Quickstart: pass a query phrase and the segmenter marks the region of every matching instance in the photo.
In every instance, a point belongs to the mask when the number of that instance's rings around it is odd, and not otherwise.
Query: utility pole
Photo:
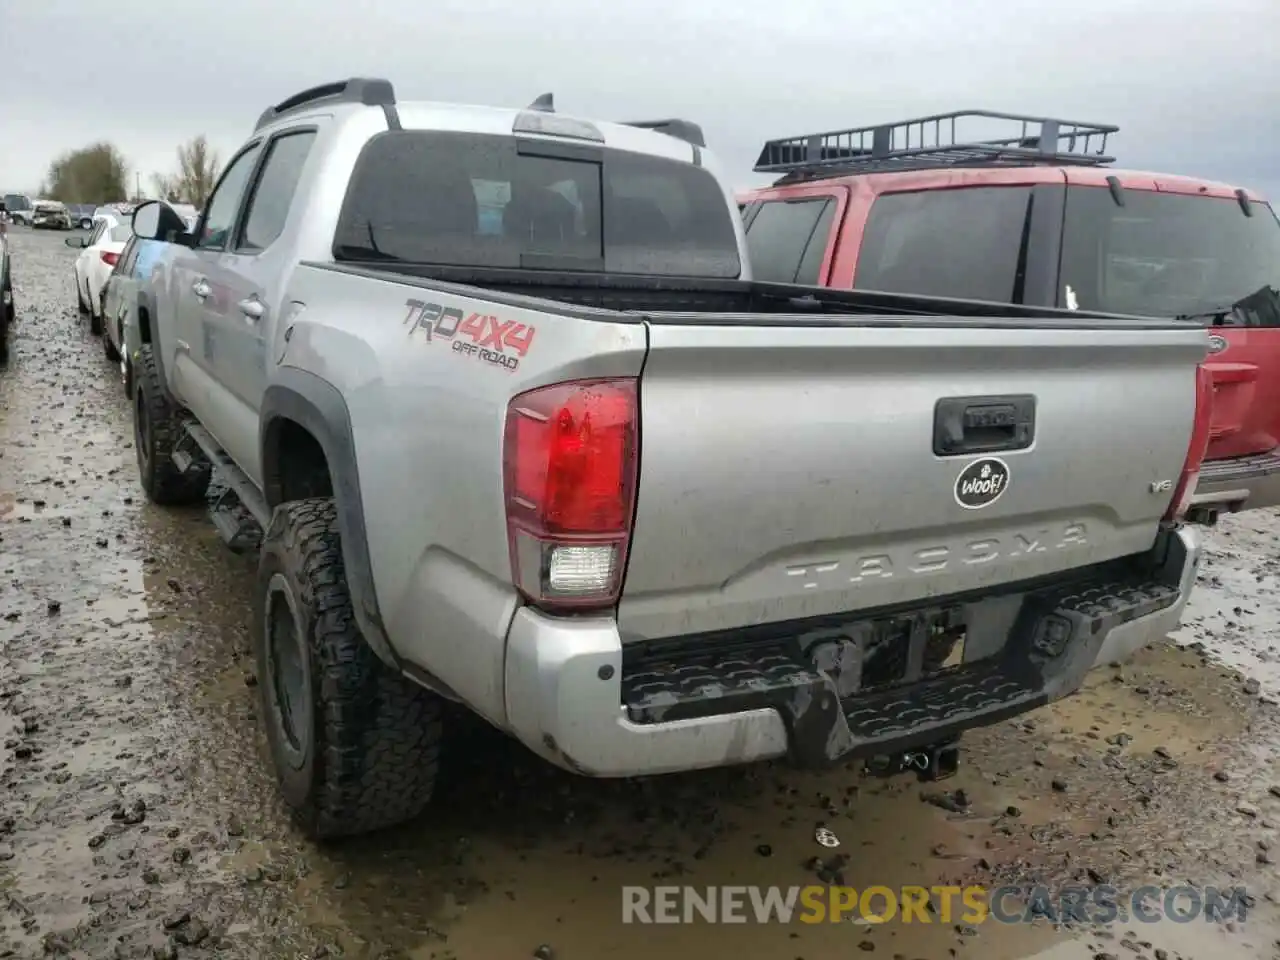
[[[141,202],[142,198],[141,194],[140,179],[140,172],[135,171],[135,194],[134,198],[135,202]]]

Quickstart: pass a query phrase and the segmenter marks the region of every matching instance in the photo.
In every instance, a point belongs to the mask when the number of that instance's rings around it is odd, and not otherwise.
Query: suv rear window
[[[862,238],[854,281],[855,289],[1010,303],[1021,302],[1024,236],[1029,215],[1031,187],[1000,186],[959,188],[884,194],[874,200]]]
[[[1237,199],[1125,189],[1123,206],[1116,205],[1107,188],[1074,186],[1067,189],[1059,295],[1062,306],[1137,315],[1167,316],[1228,309],[1233,303],[1261,292],[1271,305],[1267,309],[1242,311],[1228,322],[1273,326],[1280,324],[1277,299],[1266,288],[1280,288],[1280,223],[1267,203],[1251,202],[1252,216],[1246,216]]]
[[[504,268],[540,268],[648,275],[735,278],[741,273],[732,209],[718,181],[706,170],[692,164],[611,149],[582,148],[579,157],[568,158],[574,148],[505,136],[398,130],[377,136],[365,146],[352,176],[335,234],[334,257],[346,261],[381,261]],[[536,155],[539,148],[548,153],[554,148],[561,156]]]
[[[754,279],[761,281],[817,285],[835,208],[834,199],[818,197],[793,200],[772,200],[762,202],[747,226],[747,240]]]

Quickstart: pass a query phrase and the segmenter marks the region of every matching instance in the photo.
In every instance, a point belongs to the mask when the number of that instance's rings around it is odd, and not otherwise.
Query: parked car
[[[12,265],[7,233],[7,223],[9,216],[6,204],[0,204],[0,364],[8,363],[9,355],[9,337],[16,318],[16,307],[13,295],[12,282]]]
[[[1241,188],[1196,178],[1114,169],[1105,144],[1117,127],[985,112],[966,112],[767,142],[755,170],[782,176],[773,186],[740,193],[753,265],[761,279],[869,290],[970,298],[1136,315],[1184,316],[1212,326],[1212,354],[1205,363],[1215,379],[1211,443],[1193,501],[1193,517],[1211,524],[1221,511],[1280,505],[1280,223],[1264,198]],[[1009,137],[979,142],[955,135],[956,126],[974,121],[1013,124]]]
[[[310,836],[361,833],[415,816],[431,798],[449,699],[464,704],[550,761],[589,777],[629,777],[784,756],[817,766],[857,756],[923,757],[932,773],[953,771],[959,732],[1016,715],[1077,690],[1090,667],[1117,661],[1175,626],[1196,578],[1200,534],[1180,521],[1208,439],[1207,331],[1196,325],[1094,312],[752,282],[742,222],[699,128],[690,122],[606,123],[559,115],[547,95],[524,111],[397,102],[387,80],[349,80],[306,91],[266,110],[216,186],[195,237],[163,203],[141,205],[132,220],[139,237],[172,240],[155,269],[135,367],[135,444],[142,487],[156,504],[202,503],[215,470],[239,500],[213,517],[233,549],[260,549],[253,622],[265,727],[282,794]],[[477,185],[506,183],[498,234],[483,231]]]
[[[79,312],[90,316],[91,333],[98,334],[102,333],[104,312],[102,295],[108,278],[118,262],[126,244],[133,234],[131,224],[104,216],[98,220],[89,236],[69,237],[64,241],[68,246],[83,250],[73,263]]]
[[[4,205],[11,221],[16,224],[31,225],[34,209],[33,203],[29,197],[23,194],[6,194],[3,199]]]
[[[69,205],[69,212],[74,225],[82,229],[88,230],[92,228],[93,222],[92,218],[95,209],[94,205],[77,204]]]
[[[65,204],[57,201],[40,200],[35,202],[32,217],[32,227],[38,229],[48,229],[71,230],[73,224],[70,213]]]
[[[178,203],[168,205],[180,216],[189,233],[195,230],[199,217],[199,210],[194,206],[190,204]]]
[[[131,236],[121,253],[119,260],[110,274],[103,295],[103,340],[104,350],[109,360],[120,363],[122,379],[127,393],[132,391],[131,350],[126,346],[134,340],[125,332],[135,320],[139,302],[147,302],[146,290],[153,265],[173,247],[160,241]]]

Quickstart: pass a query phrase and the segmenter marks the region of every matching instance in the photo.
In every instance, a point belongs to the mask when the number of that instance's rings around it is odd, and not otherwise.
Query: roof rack
[[[702,128],[697,124],[683,119],[669,118],[667,119],[623,122],[624,125],[656,131],[679,139],[701,148],[706,148],[705,137]]]
[[[1020,166],[1040,164],[1098,166],[1113,163],[1114,158],[1105,154],[1108,136],[1119,131],[1117,126],[980,110],[964,110],[897,122],[766,141],[754,169],[758,173],[784,173],[779,183],[861,173],[904,171],[962,166]],[[1007,135],[991,139],[964,140],[957,136],[957,121],[984,121],[988,130],[1002,122]]]
[[[266,109],[260,116],[255,127],[255,131],[286,114],[323,102],[359,104],[382,107],[392,129],[400,129],[399,121],[395,109],[396,100],[392,85],[389,80],[372,78],[351,78],[346,80],[324,84],[304,90]]]

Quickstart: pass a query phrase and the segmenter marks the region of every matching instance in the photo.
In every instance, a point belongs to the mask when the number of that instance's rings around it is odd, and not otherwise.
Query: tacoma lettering
[[[1056,528],[1047,527],[1017,532],[1000,537],[991,536],[953,545],[938,544],[899,553],[888,552],[851,557],[845,560],[828,560],[786,567],[787,576],[803,579],[803,589],[832,588],[843,582],[854,584],[901,575],[908,576],[939,573],[957,567],[974,567],[1000,560],[1010,560],[1029,555],[1088,546],[1087,527],[1081,520]]]

